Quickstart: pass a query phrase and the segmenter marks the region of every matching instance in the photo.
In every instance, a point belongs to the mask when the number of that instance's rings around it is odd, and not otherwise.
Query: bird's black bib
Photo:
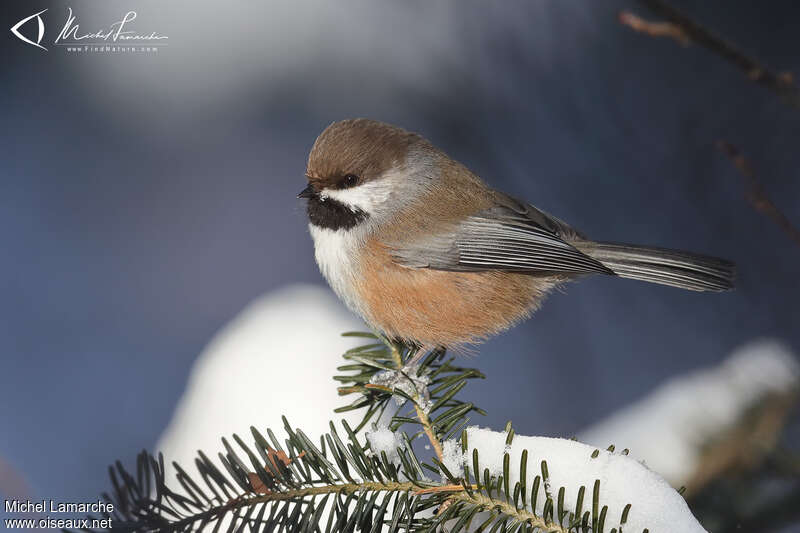
[[[334,230],[345,229],[349,229],[366,220],[369,216],[367,213],[359,209],[351,209],[340,202],[331,198],[322,199],[318,195],[308,199],[307,211],[310,223],[321,228]]]

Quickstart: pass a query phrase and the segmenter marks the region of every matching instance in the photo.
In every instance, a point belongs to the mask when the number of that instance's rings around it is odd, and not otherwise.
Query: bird
[[[317,264],[325,280],[348,308],[388,339],[430,349],[456,349],[478,344],[532,316],[550,291],[566,283],[593,273],[633,279],[696,291],[724,291],[734,288],[735,264],[723,259],[663,248],[594,241],[561,220],[532,205],[488,186],[482,179],[420,135],[376,120],[361,118],[333,122],[318,136],[309,153],[306,171],[307,186],[297,196],[307,200],[306,210]]]

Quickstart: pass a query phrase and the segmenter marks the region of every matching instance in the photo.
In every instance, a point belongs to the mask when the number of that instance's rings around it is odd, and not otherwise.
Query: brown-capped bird
[[[427,347],[454,347],[477,342],[506,329],[531,315],[552,288],[584,275],[597,273],[652,282],[697,291],[723,291],[733,288],[734,265],[726,260],[667,249],[593,241],[558,219],[529,204],[490,188],[477,176],[417,134],[374,120],[355,119],[333,123],[318,137],[310,153],[307,168],[308,185],[298,196],[309,199],[307,209],[318,267],[338,296],[370,325],[391,338],[418,343]]]

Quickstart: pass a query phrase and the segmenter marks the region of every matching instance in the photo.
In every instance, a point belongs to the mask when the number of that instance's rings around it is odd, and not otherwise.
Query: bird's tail
[[[725,291],[734,288],[735,265],[729,261],[713,257],[669,249],[614,243],[583,241],[572,243],[576,248],[610,268],[617,276],[651,282],[696,291]]]

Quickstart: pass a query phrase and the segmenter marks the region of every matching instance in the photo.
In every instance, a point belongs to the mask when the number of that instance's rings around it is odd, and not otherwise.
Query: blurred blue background
[[[191,364],[215,331],[256,296],[294,281],[324,283],[316,267],[302,203],[294,198],[304,184],[305,158],[317,134],[333,120],[363,115],[420,132],[497,187],[528,200],[597,238],[681,248],[729,258],[739,264],[739,289],[727,294],[701,294],[601,277],[586,279],[553,296],[532,320],[478,348],[472,362],[489,376],[470,393],[490,414],[482,424],[498,427],[511,418],[521,434],[568,435],[641,396],[669,376],[718,362],[736,345],[758,336],[776,336],[796,349],[800,346],[798,272],[800,249],[745,200],[742,176],[713,144],[723,138],[743,149],[775,202],[794,222],[800,223],[800,115],[706,50],[635,34],[615,21],[620,8],[650,16],[631,1],[387,2],[177,2],[76,0],[5,3],[3,29],[44,7],[49,42],[71,7],[86,28],[107,25],[128,10],[137,10],[136,28],[169,35],[169,45],[156,54],[68,54],[54,46],[47,53],[2,33],[0,168],[0,460],[25,480],[30,496],[89,502],[108,487],[106,465],[155,444],[183,390]],[[674,2],[776,69],[800,71],[797,2],[716,1]]]

